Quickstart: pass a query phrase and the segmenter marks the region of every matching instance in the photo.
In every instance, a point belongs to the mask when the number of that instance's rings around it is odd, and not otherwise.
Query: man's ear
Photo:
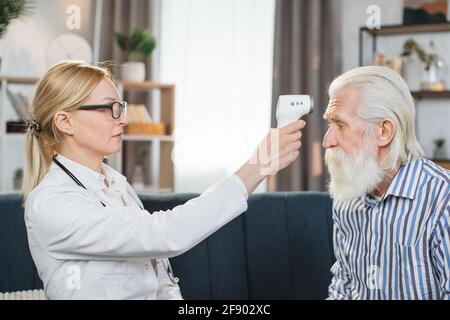
[[[60,131],[65,133],[69,135],[73,135],[73,119],[70,113],[64,111],[60,111],[55,114],[53,118],[55,125]]]
[[[385,120],[382,120],[378,127],[377,132],[377,142],[379,147],[384,147],[389,145],[394,137],[396,133],[396,126],[394,122],[392,120],[388,119],[383,119]]]

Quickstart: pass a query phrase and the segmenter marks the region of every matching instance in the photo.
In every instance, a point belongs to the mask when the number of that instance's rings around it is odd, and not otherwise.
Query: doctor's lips
[[[123,132],[120,132],[120,133],[113,136],[114,137],[120,137],[120,139],[123,135]]]

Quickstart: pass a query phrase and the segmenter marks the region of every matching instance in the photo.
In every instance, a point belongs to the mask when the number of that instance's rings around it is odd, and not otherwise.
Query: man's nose
[[[323,140],[322,147],[326,149],[329,148],[335,147],[337,146],[337,142],[336,138],[335,138],[331,128],[328,128],[327,132],[326,132]]]

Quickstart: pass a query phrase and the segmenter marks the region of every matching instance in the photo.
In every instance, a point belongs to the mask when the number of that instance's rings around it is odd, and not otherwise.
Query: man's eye
[[[337,121],[335,123],[338,128],[343,128],[344,126],[345,125],[341,122]]]
[[[338,128],[342,128],[342,125],[340,123],[336,122],[329,122],[328,124],[327,122],[327,127],[330,128],[333,126],[337,126]]]

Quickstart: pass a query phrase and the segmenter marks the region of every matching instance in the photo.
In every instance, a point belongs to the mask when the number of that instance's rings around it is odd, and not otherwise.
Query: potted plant
[[[11,23],[11,21],[23,15],[30,13],[34,6],[32,1],[24,0],[2,0],[0,7],[0,39],[5,35],[9,24]],[[0,70],[1,68],[1,56],[0,58]]]
[[[403,51],[401,55],[410,59],[414,57],[414,52],[420,60],[420,62],[414,64],[413,60],[408,61],[407,66],[410,70],[404,70],[404,76],[410,86],[411,91],[420,89],[425,90],[440,91],[444,90],[443,76],[444,68],[444,64],[437,54],[435,46],[433,41],[430,42],[430,52],[426,53],[418,43],[413,39],[408,39],[403,46]],[[419,83],[419,87],[416,85],[410,85],[411,80]],[[423,76],[422,83],[419,79]]]
[[[426,64],[428,63],[429,58],[428,56],[419,44],[413,39],[409,39],[404,43],[403,48],[402,56],[409,56],[414,53],[416,53],[422,62]]]
[[[156,45],[156,42],[149,29],[142,29],[136,26],[129,35],[123,33],[115,32],[115,38],[119,47],[128,55],[129,61],[123,64],[121,75],[122,80],[135,81],[141,81],[145,80],[145,65],[143,61],[149,59]]]
[[[433,140],[435,147],[433,153],[433,158],[436,160],[445,160],[447,157],[446,151],[444,147],[443,147],[445,143],[445,139],[441,138],[440,138]]]
[[[421,79],[423,75],[424,68],[427,61],[427,57],[426,54],[420,45],[413,39],[408,39],[403,45],[403,51],[401,54],[403,61],[402,75],[411,91],[416,91],[420,90]]]
[[[21,168],[17,168],[15,171],[13,184],[14,186],[14,190],[19,190],[21,188],[23,175],[23,169]]]

